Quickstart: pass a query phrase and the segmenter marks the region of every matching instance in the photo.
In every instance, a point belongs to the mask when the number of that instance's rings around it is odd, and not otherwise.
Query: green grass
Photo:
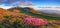
[[[26,14],[35,17],[35,18],[42,18],[42,19],[47,19],[49,21],[50,20],[51,21],[55,20],[55,21],[60,21],[60,17],[51,17],[51,16],[46,16],[41,14],[36,14],[29,11],[29,8],[27,9],[26,8],[18,8],[21,11],[22,14]],[[17,28],[29,28],[30,26],[22,25],[22,24],[16,24],[12,26],[17,27]],[[58,27],[55,24],[52,23],[48,26],[46,28],[48,27],[50,27],[50,28]],[[25,10],[24,9],[25,9]],[[32,27],[31,27],[32,28]],[[45,28],[45,27],[44,28]],[[59,28],[60,28],[60,27]]]
[[[33,13],[29,11],[21,10],[21,13],[29,15],[35,17],[39,18],[43,18],[49,20],[53,20],[60,21],[60,18],[59,17],[55,17],[47,16],[42,15]]]

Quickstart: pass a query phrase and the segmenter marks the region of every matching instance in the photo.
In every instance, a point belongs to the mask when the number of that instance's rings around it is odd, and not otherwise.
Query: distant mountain
[[[22,11],[20,12],[24,14],[25,14],[36,17],[39,16],[40,18],[40,15],[35,14],[37,13],[36,9],[35,11],[34,8],[24,7],[25,8],[20,7],[16,7],[14,8],[8,9],[6,10],[13,11],[15,9]],[[33,11],[34,13],[32,13]],[[35,13],[35,12],[36,12],[36,13]]]
[[[8,9],[6,10],[13,11],[15,9],[23,11],[29,11],[31,9],[27,7],[24,8],[20,7],[15,7],[13,8]]]
[[[6,10],[12,11],[16,9],[17,10],[19,10],[23,13],[32,13],[29,11],[33,10],[31,11],[37,11],[33,9],[35,8],[23,7],[25,8],[21,7],[15,7],[13,8],[8,9]]]
[[[39,12],[47,14],[47,15],[58,16],[60,17],[60,8],[41,8],[40,10],[36,10]]]

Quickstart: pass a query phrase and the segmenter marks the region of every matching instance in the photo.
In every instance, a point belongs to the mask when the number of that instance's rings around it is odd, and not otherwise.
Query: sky
[[[0,0],[0,8],[3,8],[8,9],[14,7],[20,6],[27,7],[32,7],[36,8],[45,7],[60,7],[60,0]]]

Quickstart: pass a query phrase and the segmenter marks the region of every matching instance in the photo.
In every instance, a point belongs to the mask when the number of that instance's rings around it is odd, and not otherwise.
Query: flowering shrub
[[[0,22],[5,20],[5,18],[0,18]]]
[[[36,27],[36,28],[39,27],[40,28],[40,26],[45,26],[49,28],[50,27],[50,28],[53,27],[51,24],[54,22],[54,24],[56,24],[59,25],[60,24],[60,22],[57,22],[55,20],[53,21],[53,20],[50,20],[50,21],[48,20],[48,22],[46,20],[43,20],[42,18],[33,18],[34,16],[37,16],[38,17],[36,14],[35,15],[33,14],[32,15],[28,15],[24,13],[24,14],[20,10],[16,9],[12,11],[10,11],[0,8],[0,28],[30,28],[30,27],[32,28]],[[37,12],[34,10],[32,11],[32,8],[30,9],[32,12]],[[55,26],[54,27],[58,28],[58,26],[57,27]],[[39,15],[40,17],[42,17],[42,16]],[[32,15],[34,15],[33,17]],[[44,15],[43,17],[45,17]],[[51,22],[51,24],[49,24]],[[48,25],[51,25],[51,26]],[[24,10],[22,9],[22,10]],[[25,12],[25,11],[24,11]],[[21,12],[21,13],[20,12]],[[27,13],[27,12],[26,12]],[[29,13],[30,14],[30,13]],[[46,19],[46,18],[45,18]],[[56,18],[55,18],[56,19]],[[48,22],[49,22],[49,23]],[[32,26],[32,27],[31,26]],[[48,26],[49,26],[49,27]],[[45,28],[45,27],[44,28]],[[60,27],[59,28],[60,28]]]
[[[60,22],[54,22],[54,24],[60,25]]]
[[[27,25],[36,26],[48,26],[48,22],[43,20],[44,19],[32,18],[23,18],[23,22]]]

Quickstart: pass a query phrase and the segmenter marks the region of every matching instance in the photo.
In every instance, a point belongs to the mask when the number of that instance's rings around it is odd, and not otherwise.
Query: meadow
[[[43,12],[38,12],[32,8],[25,7],[27,8],[15,7],[17,8],[6,9],[0,8],[0,28],[60,28],[60,17],[55,17],[57,16],[53,17],[55,16],[51,16],[47,14],[41,13]],[[46,22],[46,26],[45,24]],[[40,22],[40,23],[39,24],[39,22]]]

